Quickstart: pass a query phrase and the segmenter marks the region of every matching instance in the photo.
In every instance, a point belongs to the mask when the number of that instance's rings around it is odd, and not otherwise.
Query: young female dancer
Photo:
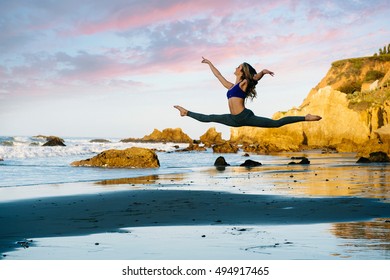
[[[236,80],[234,84],[226,80],[215,66],[207,59],[203,57],[202,63],[208,64],[212,72],[218,79],[227,90],[228,88],[227,95],[230,114],[214,115],[216,114],[206,115],[189,111],[180,106],[173,106],[179,110],[181,116],[188,116],[202,122],[215,122],[234,127],[248,126],[272,128],[284,126],[284,125],[304,121],[317,121],[322,120],[320,116],[309,114],[305,116],[290,116],[275,120],[263,117],[255,116],[253,112],[245,107],[245,101],[247,97],[253,99],[257,95],[255,87],[260,79],[267,74],[273,76],[274,73],[264,68],[259,74],[252,66],[245,62],[238,66],[235,71]]]

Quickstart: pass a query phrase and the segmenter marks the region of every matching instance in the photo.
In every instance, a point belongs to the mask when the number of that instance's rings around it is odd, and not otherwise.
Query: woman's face
[[[234,73],[236,76],[241,76],[242,74],[242,64],[240,64],[236,69]]]

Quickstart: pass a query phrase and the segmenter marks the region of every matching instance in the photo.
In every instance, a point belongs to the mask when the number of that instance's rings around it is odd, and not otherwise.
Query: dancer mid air
[[[284,125],[304,121],[317,121],[322,120],[320,116],[309,114],[305,116],[290,116],[275,120],[263,117],[255,116],[253,112],[245,107],[245,101],[248,97],[252,99],[257,95],[255,87],[260,79],[267,74],[273,76],[274,73],[264,68],[259,74],[252,66],[245,62],[237,67],[234,73],[236,77],[235,85],[228,81],[223,77],[219,71],[209,60],[203,57],[202,63],[208,64],[212,72],[218,79],[227,90],[228,88],[227,95],[230,114],[214,115],[216,114],[206,115],[189,111],[180,106],[173,106],[179,110],[181,116],[188,116],[202,122],[215,122],[234,127],[248,126],[272,128],[284,126]]]

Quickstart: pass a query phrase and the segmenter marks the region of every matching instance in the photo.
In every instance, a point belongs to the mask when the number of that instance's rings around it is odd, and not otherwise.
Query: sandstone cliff
[[[272,117],[276,119],[287,116],[305,115],[309,113],[321,115],[323,119],[318,122],[307,122],[288,125],[280,128],[268,129],[247,127],[237,128],[232,128],[230,141],[247,144],[262,152],[287,151],[296,151],[303,147],[313,148],[326,147],[334,147],[340,151],[347,151],[358,152],[362,155],[367,155],[371,152],[380,150],[389,154],[390,126],[390,55],[345,60],[334,62],[327,74],[316,87],[311,90],[307,97],[298,108],[293,108],[286,112],[278,112]]]

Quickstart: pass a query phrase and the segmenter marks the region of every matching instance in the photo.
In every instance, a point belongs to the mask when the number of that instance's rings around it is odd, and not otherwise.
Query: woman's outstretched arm
[[[271,71],[266,69],[264,69],[258,73],[255,76],[254,74],[254,79],[258,81],[266,74],[268,74],[272,76],[274,76],[274,72]]]
[[[234,84],[230,82],[225,79],[217,68],[207,59],[203,57],[202,63],[204,63],[208,64],[213,74],[215,75],[225,88],[230,89]]]

